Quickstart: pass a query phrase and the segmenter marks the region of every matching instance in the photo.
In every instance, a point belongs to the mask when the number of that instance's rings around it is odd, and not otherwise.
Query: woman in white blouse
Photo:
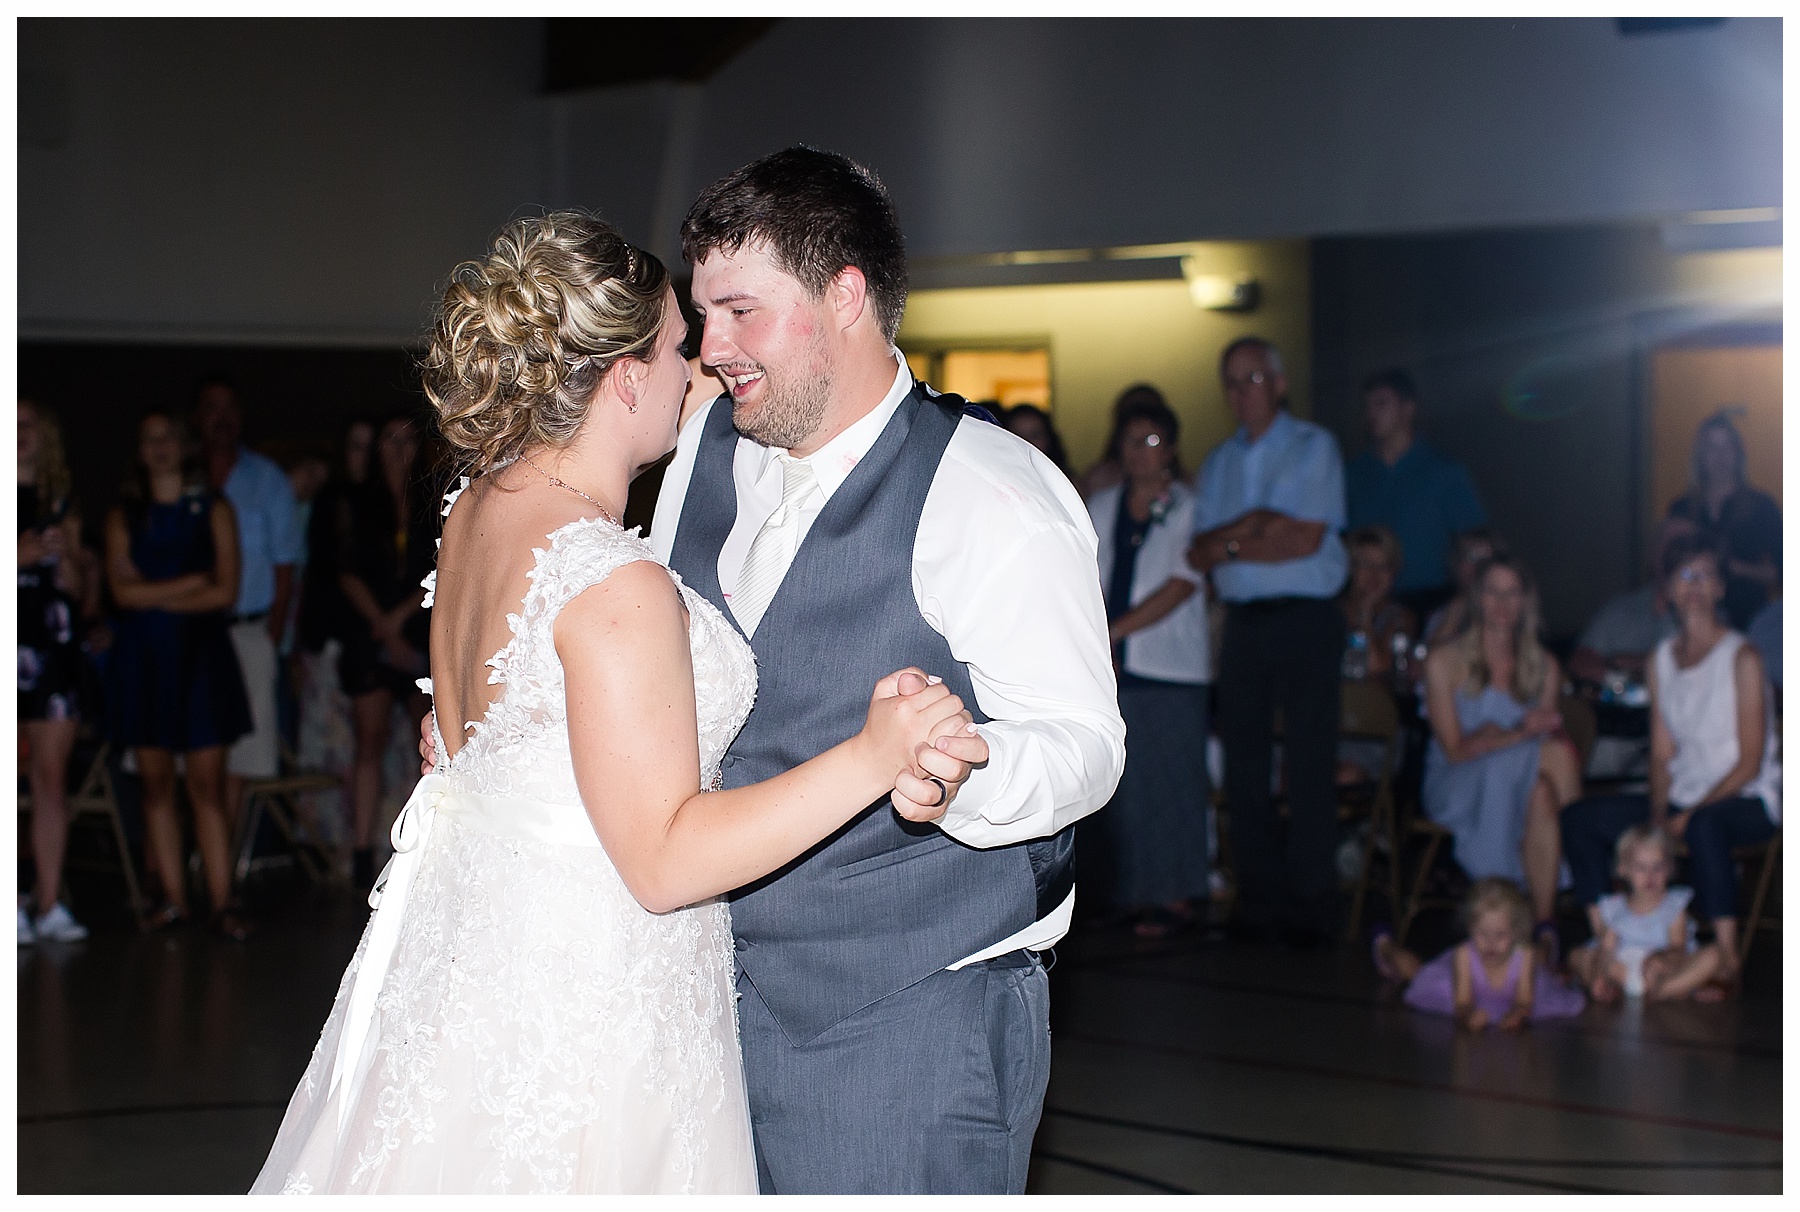
[[[1651,769],[1648,794],[1596,796],[1571,805],[1562,815],[1564,846],[1578,894],[1590,906],[1607,890],[1614,844],[1627,827],[1647,821],[1686,841],[1696,917],[1711,921],[1724,965],[1722,983],[1729,987],[1737,966],[1737,881],[1732,848],[1766,842],[1780,824],[1780,768],[1768,676],[1758,651],[1721,619],[1720,606],[1725,594],[1721,555],[1712,538],[1691,534],[1669,543],[1661,571],[1682,629],[1655,649],[1648,668],[1652,703]]]
[[[1126,401],[1121,409],[1119,453],[1125,481],[1094,494],[1088,504],[1099,542],[1098,559],[1119,686],[1120,709],[1127,726],[1125,769],[1112,803],[1096,820],[1111,851],[1116,906],[1136,915],[1139,937],[1164,937],[1197,923],[1203,914],[1210,886],[1206,818],[1209,791],[1206,767],[1207,685],[1211,679],[1204,579],[1184,558],[1192,527],[1192,496],[1176,469],[1177,417],[1160,399]]]

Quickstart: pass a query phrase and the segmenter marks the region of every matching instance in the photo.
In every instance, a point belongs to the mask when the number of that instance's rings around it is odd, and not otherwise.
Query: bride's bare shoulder
[[[631,649],[677,641],[683,653],[688,649],[685,608],[669,570],[651,557],[624,562],[571,597],[558,616],[554,630],[558,651],[570,646]]]

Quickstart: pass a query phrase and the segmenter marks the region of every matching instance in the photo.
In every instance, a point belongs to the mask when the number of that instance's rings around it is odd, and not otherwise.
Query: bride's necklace
[[[617,526],[621,525],[618,519],[601,503],[580,489],[545,471],[527,456],[521,453],[519,457],[546,478],[551,485],[568,490],[586,501],[599,511],[604,519]]]

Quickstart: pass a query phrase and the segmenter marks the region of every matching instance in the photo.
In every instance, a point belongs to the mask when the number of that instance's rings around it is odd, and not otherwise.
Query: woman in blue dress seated
[[[1534,934],[1544,949],[1555,952],[1554,905],[1560,861],[1559,812],[1580,793],[1579,758],[1561,730],[1558,702],[1562,672],[1540,641],[1538,599],[1528,572],[1517,559],[1502,554],[1486,561],[1475,577],[1462,633],[1432,649],[1426,665],[1427,708],[1431,731],[1422,795],[1428,817],[1454,834],[1454,858],[1473,880],[1498,875],[1526,885],[1536,921]]]

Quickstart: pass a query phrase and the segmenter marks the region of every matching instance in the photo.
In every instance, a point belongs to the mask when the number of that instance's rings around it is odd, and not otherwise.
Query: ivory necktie
[[[737,588],[729,603],[732,611],[747,636],[753,634],[792,562],[800,541],[802,511],[818,487],[813,471],[807,462],[778,454],[783,474],[782,502],[765,522],[755,537],[746,556]]]

